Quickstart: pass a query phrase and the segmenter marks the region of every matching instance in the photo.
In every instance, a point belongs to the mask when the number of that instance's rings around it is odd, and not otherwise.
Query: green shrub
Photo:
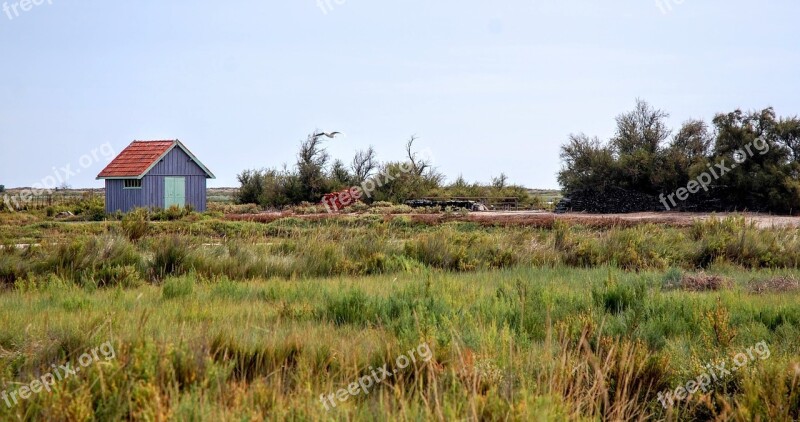
[[[684,275],[682,270],[675,267],[671,267],[664,275],[662,281],[662,287],[666,289],[674,289],[680,286]]]
[[[102,221],[106,219],[105,206],[104,197],[98,196],[84,195],[78,203],[74,207],[72,211],[76,215],[81,217],[86,221]]]
[[[610,277],[605,282],[602,289],[596,288],[592,290],[592,296],[596,304],[604,308],[606,312],[617,314],[624,312],[628,309],[642,304],[646,298],[647,290],[647,286],[644,282],[624,283],[620,283],[615,279]]]
[[[407,205],[389,205],[391,206],[377,207],[373,206],[371,210],[370,208],[370,213],[389,215],[402,214],[410,214],[413,212],[413,208]]]
[[[343,257],[347,262],[345,270],[350,274],[361,275],[379,274],[387,272],[389,263],[388,257],[394,252],[389,248],[385,238],[374,232],[371,232],[366,235],[346,240],[342,242],[343,252]],[[395,250],[400,255],[400,249],[398,246]]]
[[[362,290],[357,289],[353,289],[349,291],[327,298],[324,312],[325,318],[338,326],[352,324],[363,324],[369,317],[370,312],[368,308],[368,298]]]
[[[186,266],[191,268],[198,274],[206,278],[211,279],[222,276],[237,280],[243,280],[260,278],[268,278],[276,276],[286,277],[290,275],[289,265],[291,261],[265,253],[263,248],[257,248],[237,242],[229,242],[225,245],[199,248],[193,251],[189,257],[190,261]]]
[[[229,204],[210,202],[208,202],[207,213],[215,213],[215,215],[236,214],[257,214],[263,211],[257,204]]]
[[[154,256],[151,267],[151,276],[156,279],[162,279],[167,276],[178,276],[184,274],[189,270],[188,265],[189,261],[190,247],[186,240],[177,236],[171,236],[166,238],[162,238],[154,247]]]
[[[346,213],[361,213],[366,212],[370,210],[370,206],[362,202],[356,202],[356,203],[349,206],[344,209],[345,214]]]
[[[158,208],[150,210],[150,219],[154,221],[179,221],[193,213],[193,208],[189,203],[185,207],[181,207],[174,205],[166,209],[158,209]]]
[[[241,301],[246,299],[251,296],[251,291],[244,285],[231,280],[227,277],[223,277],[215,282],[212,292],[212,296],[234,301]]]
[[[345,273],[347,268],[346,258],[341,247],[334,243],[323,243],[321,244],[309,244],[300,250],[300,254],[295,271],[299,274],[305,276],[309,276],[324,277],[338,275]]]
[[[27,276],[29,264],[19,255],[21,255],[13,245],[6,245],[3,250],[0,250],[0,286],[4,285],[9,286],[13,285],[17,279],[25,278]]]
[[[554,248],[560,251],[568,251],[573,245],[573,240],[571,234],[571,225],[562,220],[558,219],[554,221],[552,228]]]
[[[414,224],[413,220],[407,216],[394,216],[389,222],[390,227],[397,229],[404,229],[413,228]]]
[[[125,266],[105,266],[100,268],[95,274],[94,280],[98,288],[99,287],[103,287],[118,286],[124,288],[134,288],[143,284],[143,282],[136,267],[131,265],[127,265]]]
[[[162,288],[162,297],[167,300],[182,298],[189,296],[193,293],[195,282],[193,276],[189,275],[190,276],[170,277],[166,279]]]
[[[135,268],[141,265],[141,255],[126,238],[114,236],[103,236],[89,238],[79,238],[69,242],[42,248],[34,251],[27,251],[28,254],[41,254],[40,258],[34,260],[34,270],[39,274],[53,273],[65,279],[70,280],[80,285],[97,280],[106,281],[110,279],[117,280],[117,276],[109,277],[110,268],[129,266]]]
[[[138,208],[124,215],[121,222],[122,229],[126,236],[132,241],[136,241],[143,237],[147,234],[150,225],[149,220],[149,214],[146,209]]]
[[[468,245],[456,234],[450,231],[444,232],[440,231],[435,233],[422,235],[420,238],[407,242],[405,246],[405,254],[409,257],[417,260],[426,265],[437,268],[454,271],[462,271],[474,269],[475,264],[470,258],[468,251]]]
[[[315,205],[308,203],[303,203],[295,207],[291,210],[296,214],[301,215],[309,215],[325,213],[326,211],[325,207],[320,205]]]
[[[492,268],[509,268],[515,266],[519,261],[519,257],[510,249],[505,249],[498,246],[488,248],[488,264]]]
[[[621,268],[628,270],[660,269],[666,267],[666,261],[661,251],[655,249],[666,242],[654,238],[653,234],[655,230],[651,227],[645,226],[615,230],[609,233],[604,242],[604,261],[615,264]]]

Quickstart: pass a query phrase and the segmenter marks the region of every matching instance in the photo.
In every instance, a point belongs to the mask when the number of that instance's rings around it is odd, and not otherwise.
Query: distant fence
[[[487,197],[454,197],[442,198],[426,197],[425,200],[441,201],[441,200],[464,201],[474,201],[485,205],[491,210],[500,210],[505,211],[520,210],[521,208],[518,197],[499,197],[495,198]]]
[[[20,197],[19,192],[7,192],[0,196],[0,207],[6,210],[6,196],[7,196],[12,208],[23,210],[29,210],[44,209],[50,207],[65,205],[74,205],[86,200],[92,200],[97,197],[104,198],[102,190],[97,191],[78,191],[54,192],[50,194],[30,196],[24,200]]]
[[[55,206],[73,204],[87,198],[91,199],[94,195],[81,196],[52,194],[53,195],[45,195],[32,197],[28,203],[29,208],[36,209],[40,209]]]

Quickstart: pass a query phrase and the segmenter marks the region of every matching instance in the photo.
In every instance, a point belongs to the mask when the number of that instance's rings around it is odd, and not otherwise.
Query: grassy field
[[[799,288],[800,240],[793,229],[758,229],[740,217],[673,228],[654,224],[580,226],[557,220],[545,226],[496,226],[461,221],[429,223],[404,216],[370,215],[324,219],[283,218],[267,223],[224,220],[214,213],[185,215],[164,222],[61,222],[36,213],[0,214],[0,395],[0,420],[574,420],[790,420],[800,418]],[[80,370],[70,375],[63,365]]]

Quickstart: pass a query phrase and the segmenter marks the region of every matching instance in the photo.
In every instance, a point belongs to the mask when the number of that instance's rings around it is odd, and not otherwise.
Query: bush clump
[[[193,293],[195,282],[193,276],[182,276],[180,277],[170,277],[166,279],[162,288],[162,297],[167,300],[181,298],[189,296]]]
[[[150,212],[150,218],[154,221],[177,221],[193,214],[194,210],[193,206],[188,203],[185,207],[181,207],[174,205],[166,209],[155,209]]]
[[[698,292],[717,291],[731,288],[733,284],[731,280],[722,276],[703,273],[696,274],[690,274],[684,275],[681,279],[678,287],[682,290],[694,292]]]
[[[149,218],[149,212],[145,209],[138,208],[125,215],[122,219],[121,224],[123,232],[130,240],[135,242],[143,237],[147,234],[150,225]]]
[[[784,293],[793,292],[800,290],[800,281],[796,278],[792,276],[779,276],[766,279],[753,280],[748,284],[748,292],[755,294]]]
[[[87,221],[102,221],[106,219],[105,204],[104,198],[97,196],[85,196],[74,208],[74,214],[80,216]]]
[[[151,267],[151,276],[156,279],[162,279],[168,276],[179,276],[185,274],[189,269],[190,246],[186,240],[177,236],[172,236],[160,240],[154,247],[154,256]]]

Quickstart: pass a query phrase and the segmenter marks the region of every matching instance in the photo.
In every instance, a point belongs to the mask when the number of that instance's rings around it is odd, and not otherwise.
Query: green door
[[[185,207],[185,177],[165,177],[165,195],[164,208],[167,209],[174,205],[180,207]]]

